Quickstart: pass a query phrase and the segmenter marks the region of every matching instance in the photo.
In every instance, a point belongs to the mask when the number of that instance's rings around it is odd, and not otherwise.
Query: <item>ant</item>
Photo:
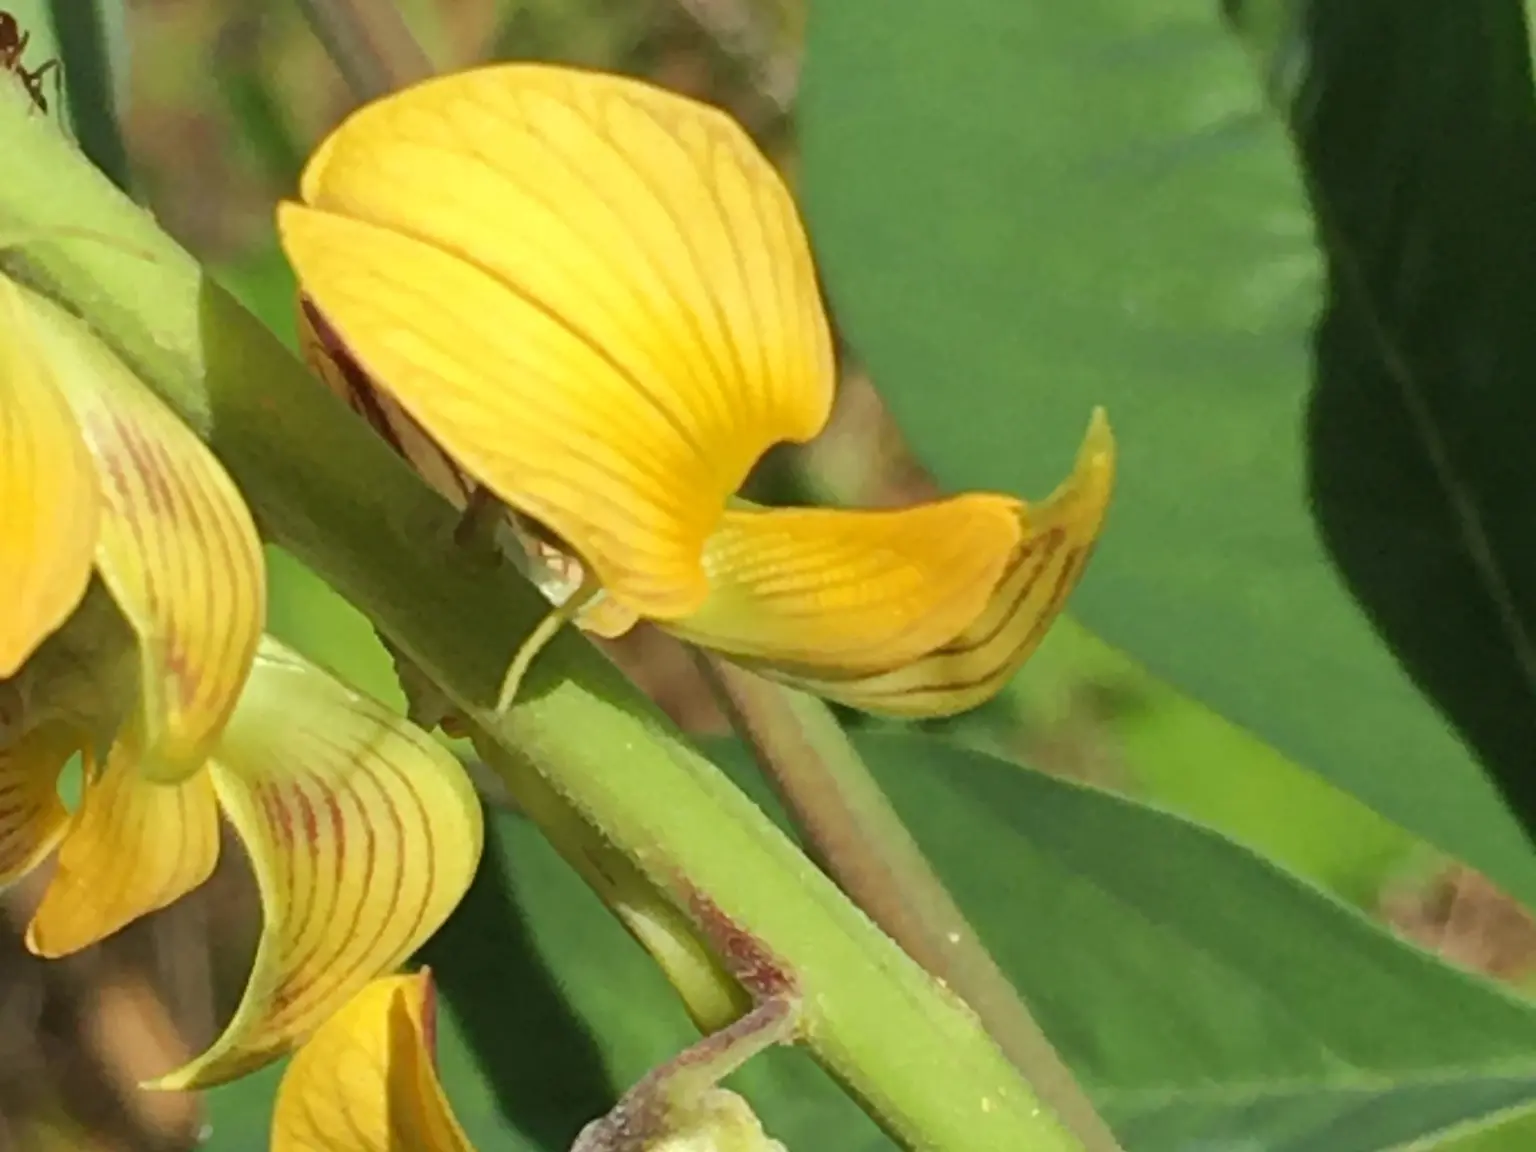
[[[30,40],[30,33],[22,30],[16,18],[8,11],[0,10],[0,70],[13,72],[19,79],[36,106],[44,113],[48,113],[48,101],[42,86],[43,77],[52,72],[54,76],[55,92],[59,91],[61,76],[59,61],[55,58],[46,61],[30,71],[23,66],[22,57]]]

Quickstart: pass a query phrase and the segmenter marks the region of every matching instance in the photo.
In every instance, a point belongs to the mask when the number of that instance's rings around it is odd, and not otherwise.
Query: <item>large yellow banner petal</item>
[[[142,656],[141,770],[154,779],[180,780],[199,769],[231,710],[249,669],[265,619],[265,566],[256,529],[236,488],[211,453],[112,353],[72,318],[33,296],[29,302],[41,343],[95,460],[104,503],[95,561],[105,583],[139,638]]]
[[[1096,413],[1071,475],[1051,496],[1021,512],[1024,533],[986,606],[960,634],[940,648],[905,665],[867,674],[744,661],[761,673],[823,697],[871,713],[911,719],[948,716],[974,708],[996,694],[1036,648],[1080,579],[1103,525],[1113,487],[1115,454],[1112,433],[1102,412]]]
[[[99,774],[88,771],[80,809],[74,814],[59,849],[57,869],[28,928],[27,943],[32,952],[45,957],[63,956],[92,945],[140,917],[165,907],[205,882],[218,860],[219,823],[212,785],[204,774],[173,784],[154,783],[141,776],[127,743],[116,744]]]
[[[271,1152],[471,1152],[471,1145],[451,1111],[435,1069],[435,998],[428,973],[383,977],[368,984],[301,1047],[284,1073],[274,1105]]]
[[[91,574],[96,535],[99,497],[94,465],[68,405],[53,383],[53,374],[32,331],[32,317],[15,285],[0,275],[0,607],[0,680],[14,675],[39,644],[62,624],[82,598]]]
[[[914,660],[954,638],[985,609],[1021,536],[1020,501],[1000,495],[970,494],[898,510],[774,509],[729,511],[705,548],[711,593],[697,612],[664,626],[680,638],[727,655],[811,666],[838,672],[885,669]]]
[[[699,553],[723,506],[767,446],[815,436],[829,415],[833,384],[831,344],[804,232],[788,190],[740,127],[715,109],[631,79],[562,67],[498,65],[428,81],[363,107],[328,139],[304,171],[301,205],[283,205],[278,230],[304,291],[370,377],[393,396],[467,471],[509,504],[547,526],[587,561],[611,596],[643,615],[670,619],[695,609],[706,591]]]
[[[262,901],[265,922],[248,984],[231,1024],[206,1053],[156,1083],[176,1089],[208,1086],[243,1074],[293,1049],[373,978],[393,970],[440,925],[466,891],[480,857],[483,833],[480,803],[462,766],[444,746],[373,700],[354,692],[268,639],[209,769],[224,811],[249,853]]]

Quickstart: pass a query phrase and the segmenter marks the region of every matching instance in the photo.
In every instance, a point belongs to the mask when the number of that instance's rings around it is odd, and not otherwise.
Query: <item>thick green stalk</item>
[[[759,764],[830,875],[914,959],[969,1004],[997,1043],[1077,1136],[1087,1152],[1118,1152],[1119,1144],[917,845],[830,708],[817,698],[777,685],[726,662],[702,656],[699,662],[718,687],[738,731],[748,740]]]
[[[687,909],[690,887],[773,951],[795,974],[805,995],[806,1045],[902,1143],[925,1152],[1080,1152],[1080,1148],[966,1008],[874,926],[595,649],[570,631],[557,637],[534,665],[517,706],[500,719],[492,708],[504,669],[545,608],[536,591],[509,568],[465,563],[452,548],[455,513],[169,239],[22,101],[0,91],[0,156],[6,157],[6,178],[0,181],[0,231],[37,235],[62,227],[97,229],[107,242],[72,237],[38,242],[13,255],[16,270],[85,319],[212,447],[243,489],[266,534],[307,562],[361,609],[510,755],[524,757],[548,786],[678,905]]]
[[[330,57],[338,65],[349,88],[361,101],[374,98],[432,75],[434,68],[393,5],[380,5],[374,0],[299,0],[309,24],[325,46]]]

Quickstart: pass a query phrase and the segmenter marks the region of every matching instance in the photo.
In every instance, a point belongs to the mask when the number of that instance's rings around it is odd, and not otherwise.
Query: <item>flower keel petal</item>
[[[256,530],[236,488],[207,448],[119,361],[70,317],[41,302],[32,306],[63,391],[84,434],[101,478],[103,511],[95,562],[113,597],[139,637],[142,655],[142,770],[154,779],[182,780],[202,766],[245,681],[265,619],[265,566]]]
[[[33,322],[18,289],[0,276],[0,511],[0,677],[13,676],[40,643],[62,624],[82,598],[92,570],[99,502],[94,466],[70,408],[53,383],[52,372],[33,333]]]
[[[1013,553],[986,608],[958,636],[938,650],[907,665],[872,674],[839,674],[813,668],[749,664],[762,674],[830,699],[871,713],[907,718],[930,718],[953,715],[978,706],[997,693],[1036,648],[1080,578],[1102,528],[1113,487],[1115,452],[1110,427],[1102,412],[1096,412],[1070,478],[1045,500],[1024,510],[1025,536]]]
[[[447,749],[406,721],[267,640],[210,769],[222,807],[250,855],[263,905],[264,927],[247,988],[230,1025],[205,1054],[156,1083],[168,1088],[202,1087],[236,1077],[290,1050],[373,978],[396,967],[440,925],[467,889],[480,855],[483,815],[464,769]]]
[[[983,610],[1020,538],[1019,501],[1001,495],[970,494],[898,510],[783,509],[728,512],[706,548],[711,591],[700,611],[665,626],[680,638],[731,656],[812,666],[837,671],[883,669],[911,661],[954,638]]]
[[[273,1116],[272,1152],[470,1152],[471,1146],[449,1107],[434,1066],[435,998],[428,973],[379,978],[366,986],[298,1051],[280,1083]]]
[[[561,68],[509,64],[469,71],[417,85],[358,110],[317,152],[303,175],[303,205],[284,204],[278,215],[281,240],[306,292],[369,376],[392,395],[464,468],[506,503],[545,525],[588,563],[611,596],[642,615],[669,620],[693,610],[706,594],[699,553],[725,503],[763,451],[780,440],[808,440],[826,423],[832,396],[831,344],[806,239],[788,190],[743,131],[721,112],[631,79]]]
[[[203,775],[172,785],[149,782],[138,771],[129,746],[119,741],[110,754],[105,768],[92,779],[89,771],[80,809],[73,817],[59,849],[57,869],[27,931],[27,947],[42,957],[61,957],[98,942],[140,917],[168,905],[205,882],[217,862],[219,846],[218,814],[211,784]]]

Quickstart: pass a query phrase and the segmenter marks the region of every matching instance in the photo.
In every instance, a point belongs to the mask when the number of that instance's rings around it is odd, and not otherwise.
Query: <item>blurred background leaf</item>
[[[1421,483],[1425,450],[1405,426],[1401,397],[1371,394],[1357,377],[1348,430],[1319,426],[1322,381],[1378,372],[1379,349],[1363,349],[1358,334],[1324,347],[1325,372],[1317,374],[1312,330],[1328,290],[1296,162],[1247,57],[1216,11],[1173,3],[1054,5],[968,0],[942,10],[910,0],[814,6],[800,114],[807,207],[839,319],[917,451],[946,484],[1044,494],[1064,474],[1092,404],[1106,403],[1122,443],[1120,484],[1106,537],[1073,604],[1081,619],[1136,659],[1420,836],[1467,860],[1522,897],[1536,899],[1536,856],[1495,783],[1418,689],[1371,624],[1422,639],[1409,662],[1508,784],[1531,768],[1533,698],[1439,489]],[[1372,108],[1393,109],[1394,140],[1450,139],[1452,127],[1477,168],[1417,146],[1372,154],[1383,181],[1359,205],[1392,223],[1433,215],[1454,248],[1480,229],[1478,200],[1415,199],[1423,172],[1484,188],[1524,169],[1506,148],[1529,118],[1530,90],[1504,56],[1527,51],[1517,20],[1488,25],[1457,10],[1460,33],[1437,37],[1432,19],[1405,20],[1396,4],[1390,42],[1358,30],[1347,46],[1286,40],[1291,65],[1372,88]],[[1443,395],[1477,396],[1453,431],[1457,452],[1474,455],[1502,432],[1502,448],[1466,477],[1476,501],[1512,504],[1530,491],[1518,453],[1518,375],[1533,365],[1511,322],[1482,321],[1465,278],[1483,248],[1457,250],[1463,305],[1447,318],[1464,342],[1438,345]],[[1372,564],[1372,612],[1362,611],[1334,564],[1309,508],[1319,501],[1329,543],[1348,538],[1346,565]],[[1430,276],[1437,255],[1379,228],[1367,239]],[[1512,254],[1478,283],[1477,301],[1506,292],[1504,313],[1516,313]],[[1339,155],[1387,125],[1367,120],[1327,143]],[[1320,469],[1342,460],[1354,464],[1353,489]],[[1338,516],[1374,517],[1372,531],[1341,529]],[[1380,589],[1396,580],[1392,621],[1384,621]],[[1317,0],[1314,14],[1352,7]],[[1483,195],[1508,200],[1519,183]]]
[[[1306,421],[1310,491],[1323,538],[1357,598],[1422,688],[1456,721],[1527,826],[1536,823],[1536,546],[1528,529],[1536,466],[1526,435],[1536,423],[1536,329],[1530,324],[1536,269],[1536,119],[1525,14],[1514,0],[1479,0],[1451,14],[1435,5],[1379,3],[1293,5],[1265,0],[1234,0],[1228,8],[1299,145],[1328,267],[1327,305],[1316,334],[1314,384]]]

